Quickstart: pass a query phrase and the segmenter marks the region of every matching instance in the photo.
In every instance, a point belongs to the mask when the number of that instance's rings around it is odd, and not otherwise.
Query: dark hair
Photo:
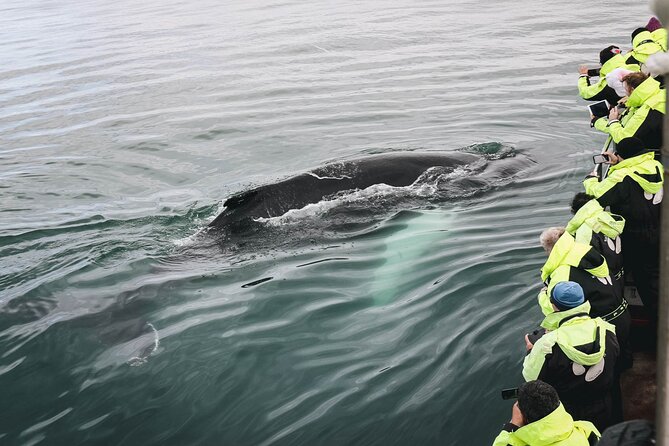
[[[599,56],[600,64],[603,64],[602,65],[619,53],[620,48],[614,45],[611,45],[600,51]],[[614,53],[614,49],[619,50],[615,52]]]
[[[551,413],[560,405],[560,401],[557,392],[551,385],[539,380],[535,380],[524,383],[519,386],[518,395],[518,406],[525,419],[527,424],[540,420]]]
[[[648,75],[644,73],[640,72],[633,72],[626,75],[622,78],[622,82],[626,84],[630,87],[635,89],[643,82],[648,79]]]
[[[643,27],[639,27],[632,32],[631,37],[632,43],[634,39],[639,33],[646,31],[648,31],[647,28]]]
[[[574,195],[571,204],[571,210],[572,214],[574,214],[589,201],[595,198],[595,197],[584,192],[579,192]]]

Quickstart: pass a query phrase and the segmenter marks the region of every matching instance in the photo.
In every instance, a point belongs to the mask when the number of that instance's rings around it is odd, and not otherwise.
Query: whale
[[[248,231],[258,219],[282,216],[291,210],[300,209],[310,204],[314,204],[343,191],[360,190],[376,185],[383,184],[394,187],[403,187],[412,185],[431,169],[438,168],[441,174],[463,167],[486,161],[477,154],[462,152],[395,152],[387,154],[381,154],[327,164],[318,168],[272,183],[256,187],[233,195],[225,201],[223,211],[209,224],[209,228],[237,233]]]

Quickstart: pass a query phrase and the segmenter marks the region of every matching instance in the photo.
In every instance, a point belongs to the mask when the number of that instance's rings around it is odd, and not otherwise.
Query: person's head
[[[641,139],[634,137],[629,137],[623,139],[617,143],[616,148],[616,153],[619,158],[623,159],[627,159],[640,154],[645,148],[643,141]]]
[[[595,198],[595,197],[584,192],[579,192],[574,195],[571,204],[571,213],[574,214],[583,207],[586,203]]]
[[[550,254],[553,248],[557,242],[559,238],[563,235],[565,231],[565,227],[550,227],[542,232],[540,236],[540,243],[546,254]]]
[[[551,413],[560,405],[560,401],[557,392],[551,385],[539,380],[535,380],[526,382],[520,385],[518,391],[518,406],[527,424],[540,420]]]
[[[631,41],[633,42],[636,36],[640,33],[646,31],[648,31],[648,29],[644,27],[639,27],[632,32],[631,37]]]
[[[563,281],[557,283],[552,289],[550,295],[550,300],[556,311],[566,311],[581,305],[585,302],[584,293],[583,289],[578,283],[571,281]]]
[[[649,77],[647,74],[640,72],[634,72],[626,75],[621,79],[625,88],[627,92],[628,96],[631,95],[634,90]]]
[[[607,47],[600,51],[599,56],[600,64],[603,64],[602,65],[612,58],[617,54],[621,52],[620,48],[614,45],[611,45]]]

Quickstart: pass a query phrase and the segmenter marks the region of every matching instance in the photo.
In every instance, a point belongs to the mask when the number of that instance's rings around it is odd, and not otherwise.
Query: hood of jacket
[[[662,47],[663,51],[666,51],[667,47],[667,29],[663,27],[661,27],[656,30],[651,32],[651,38]]]
[[[617,54],[608,60],[601,66],[600,71],[600,77],[606,76],[609,73],[615,69],[626,65],[626,58],[621,54]]]
[[[591,304],[587,301],[580,305],[565,311],[558,311],[547,315],[541,325],[553,331],[556,338],[556,342],[560,348],[571,361],[586,366],[596,365],[605,356],[606,344],[606,332],[607,328],[615,333],[615,327],[599,318],[593,319],[588,316],[591,308]],[[584,345],[576,345],[578,339],[592,339],[592,342]]]
[[[575,235],[577,229],[584,224],[591,228],[593,232],[601,233],[610,238],[614,239],[620,235],[624,229],[625,221],[623,217],[605,211],[596,199],[592,199],[579,209],[566,226],[566,231],[573,235]]]
[[[586,270],[597,277],[607,277],[609,274],[608,266],[604,258],[589,245],[577,242],[572,235],[565,231],[565,232],[556,243],[541,271],[542,280],[545,281],[560,265],[566,265]]]
[[[651,33],[648,31],[642,31],[636,35],[632,41],[632,45],[634,49],[635,49],[640,46],[642,41],[643,42],[649,40],[653,40]]]
[[[655,156],[654,152],[650,151],[626,159],[612,166],[609,170],[608,176],[614,180],[621,181],[628,175],[634,179],[646,192],[653,194],[658,193],[662,188],[664,180],[664,169],[662,165],[659,161],[655,160]],[[659,171],[661,179],[659,182],[651,182],[640,175],[651,175],[656,173]]]
[[[646,57],[657,52],[662,51],[662,46],[658,43],[654,39],[652,34],[648,31],[644,31],[637,34],[632,41],[633,50],[632,50],[635,54],[635,56],[639,54],[646,56]],[[641,62],[645,62],[645,60],[641,61]]]
[[[630,95],[627,101],[627,107],[638,107],[652,98],[657,99],[653,102],[658,102],[660,98],[653,98],[656,95],[660,95],[666,96],[666,93],[660,89],[660,83],[651,77],[650,77],[638,85]]]
[[[557,442],[565,440],[574,434],[575,427],[573,418],[564,408],[562,403],[552,412],[543,418],[527,425],[523,426],[514,432],[514,435],[528,445],[537,446],[542,446],[551,445]]]

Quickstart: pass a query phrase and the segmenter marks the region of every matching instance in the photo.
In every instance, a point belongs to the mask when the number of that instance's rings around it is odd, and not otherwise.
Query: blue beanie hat
[[[584,293],[582,288],[578,283],[571,281],[563,281],[556,284],[552,290],[551,297],[551,302],[561,311],[567,310],[583,304],[585,300],[584,297]]]

